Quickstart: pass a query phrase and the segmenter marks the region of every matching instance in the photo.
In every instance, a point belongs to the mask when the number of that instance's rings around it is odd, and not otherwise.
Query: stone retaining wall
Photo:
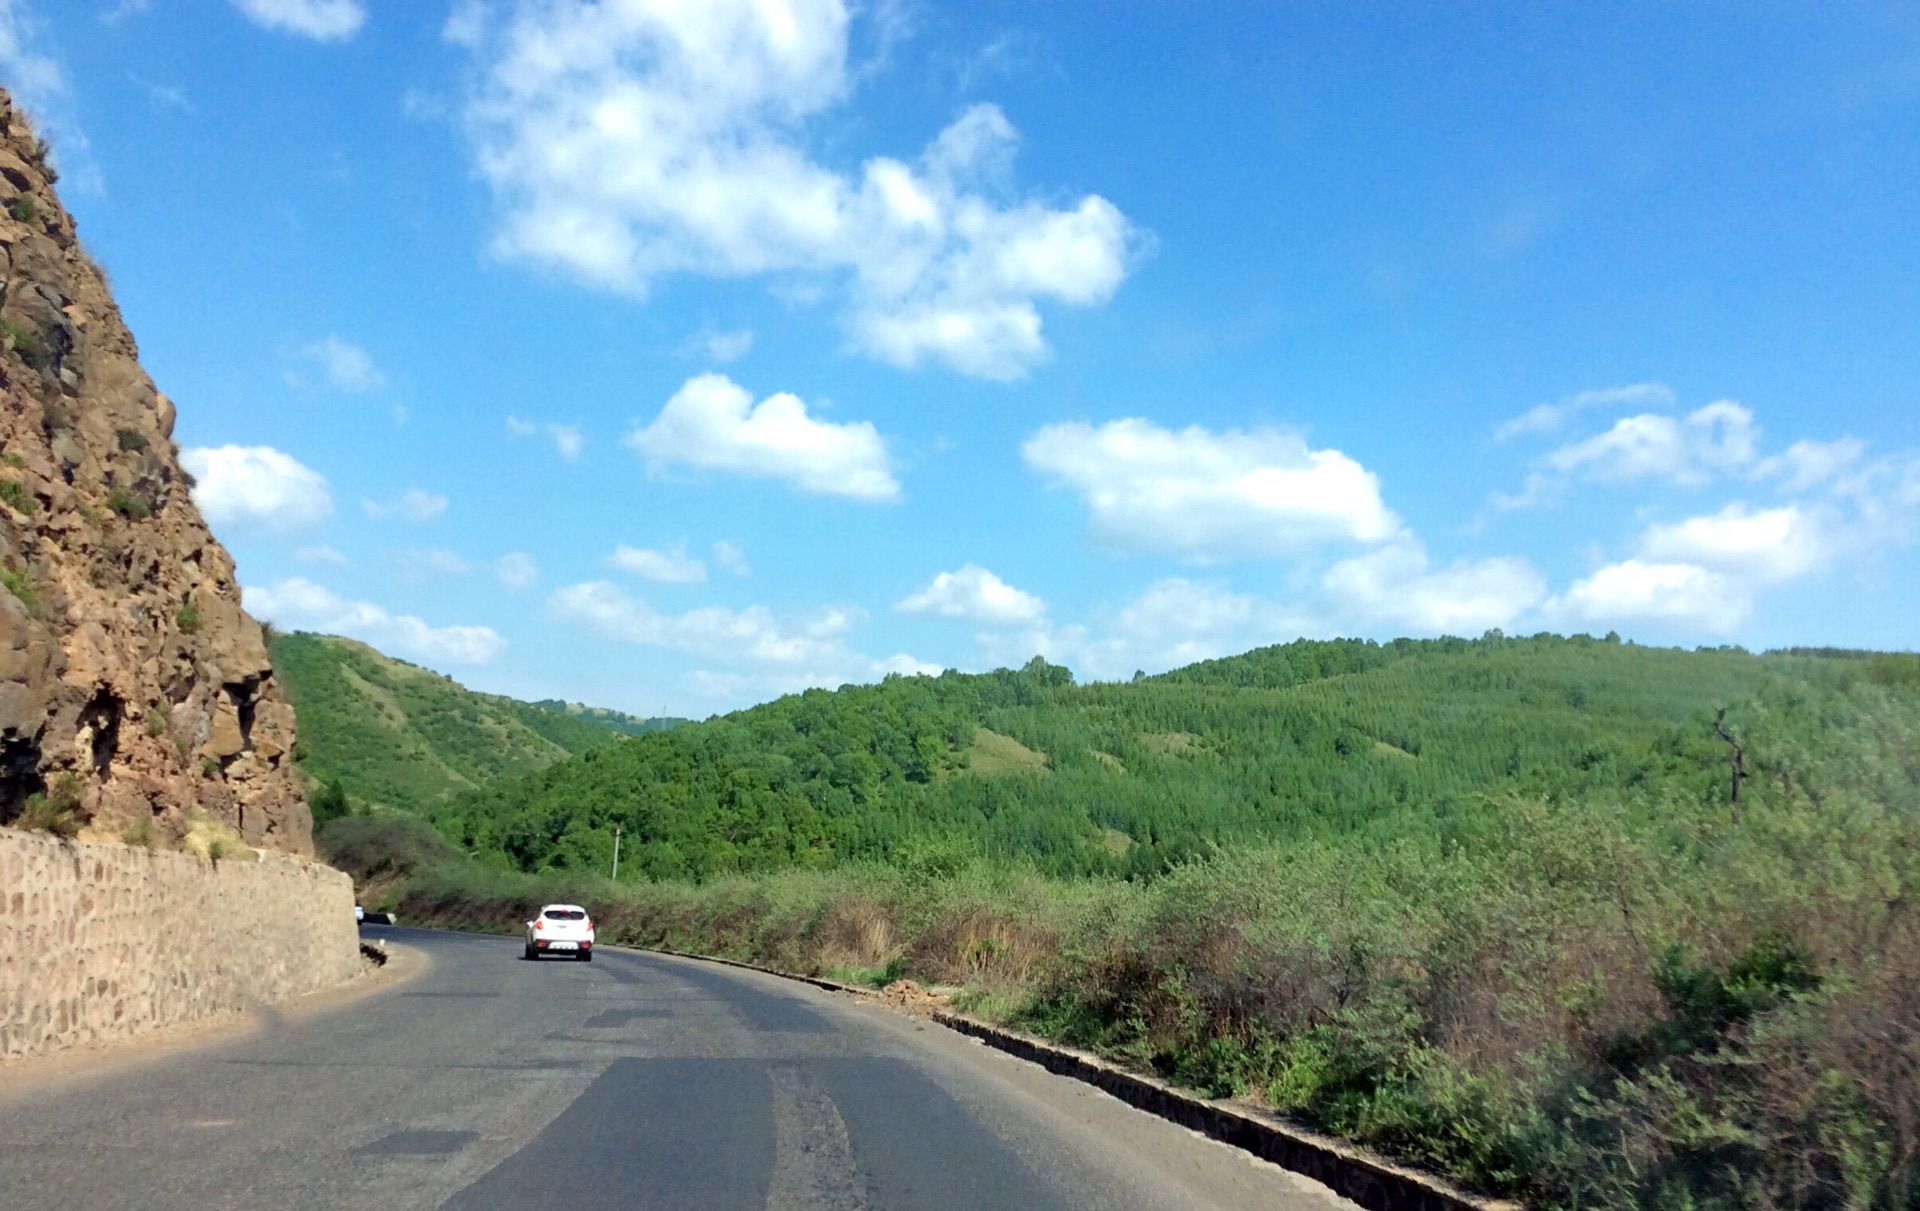
[[[352,917],[353,889],[348,875],[312,861],[273,852],[218,863],[192,855],[105,844],[63,842],[45,835],[0,828],[0,1060],[122,1037],[159,1027],[272,1004],[345,981],[359,971],[358,932]]]

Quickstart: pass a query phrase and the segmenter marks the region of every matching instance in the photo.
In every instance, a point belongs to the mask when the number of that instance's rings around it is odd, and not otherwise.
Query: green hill
[[[1492,825],[1499,796],[1678,794],[1703,802],[1729,795],[1729,748],[1714,727],[1721,710],[1734,734],[1767,715],[1771,698],[1828,694],[1880,667],[1867,660],[1723,650],[1656,649],[1591,638],[1490,636],[1479,640],[1294,642],[1123,684],[1073,685],[1069,671],[1036,660],[1020,671],[889,679],[879,685],[806,692],[721,718],[611,745],[437,802],[429,817],[484,862],[528,870],[604,867],[616,825],[624,831],[622,874],[666,878],[967,851],[1029,860],[1056,874],[1151,873],[1222,841],[1372,834],[1469,845]],[[1786,714],[1818,744],[1818,710],[1801,704]]]
[[[448,677],[387,656],[366,645],[340,637],[295,633],[274,636],[271,652],[276,674],[297,711],[303,770],[323,783],[337,783],[351,798],[366,804],[418,811],[451,796],[618,742],[622,735],[673,724],[672,720],[642,720],[615,712],[553,704],[536,704],[470,691]]]

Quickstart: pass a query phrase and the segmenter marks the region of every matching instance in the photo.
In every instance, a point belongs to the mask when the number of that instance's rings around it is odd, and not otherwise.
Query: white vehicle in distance
[[[578,905],[550,904],[543,907],[534,919],[528,922],[524,958],[532,961],[546,954],[564,954],[582,961],[591,961],[595,935],[594,926],[586,910]]]

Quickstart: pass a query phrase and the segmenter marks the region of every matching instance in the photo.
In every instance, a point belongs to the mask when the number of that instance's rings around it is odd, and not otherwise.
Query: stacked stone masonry
[[[106,844],[74,843],[0,827],[0,1060],[106,1041],[161,1027],[270,1005],[349,980],[361,967],[351,881],[345,874],[309,860],[271,852],[218,863],[188,854]]]

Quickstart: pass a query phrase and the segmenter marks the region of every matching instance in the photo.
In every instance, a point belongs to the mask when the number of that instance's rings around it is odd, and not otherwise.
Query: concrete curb
[[[1525,1211],[1522,1203],[1476,1196],[1436,1177],[1395,1164],[1334,1139],[1304,1130],[1254,1109],[1195,1097],[1157,1080],[1128,1071],[1097,1057],[945,1009],[932,1014],[933,1021],[1013,1056],[1090,1085],[1139,1109],[1312,1179],[1370,1211]],[[622,948],[723,965],[810,984],[822,989],[878,1001],[875,989],[767,968],[735,960],[653,947]]]
[[[1241,1107],[1193,1097],[1159,1081],[1130,1072],[1099,1058],[950,1011],[935,1011],[933,1020],[1009,1054],[1044,1067],[1050,1072],[1088,1083],[1132,1106],[1324,1184],[1339,1195],[1373,1211],[1523,1211],[1520,1203],[1478,1197],[1428,1174],[1398,1166],[1353,1147]]]

